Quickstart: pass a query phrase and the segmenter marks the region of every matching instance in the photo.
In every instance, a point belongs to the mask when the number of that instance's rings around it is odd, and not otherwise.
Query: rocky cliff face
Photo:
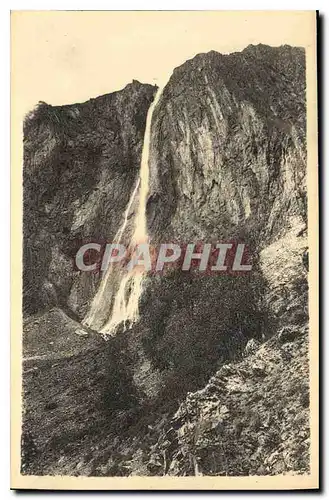
[[[182,380],[192,375],[183,370],[182,353],[178,346],[189,344],[189,365],[198,366],[200,349],[208,360],[210,370],[214,369],[211,358],[220,359],[227,343],[234,342],[233,352],[243,348],[251,337],[259,339],[271,337],[278,324],[284,325],[286,320],[282,297],[292,304],[298,318],[298,301],[305,287],[305,270],[302,263],[302,255],[306,248],[306,219],[305,68],[304,50],[287,46],[275,48],[260,45],[249,47],[240,53],[225,55],[214,52],[199,55],[176,69],[163,91],[153,119],[150,164],[150,188],[147,209],[149,231],[153,241],[207,242],[220,241],[245,241],[252,257],[253,270],[250,276],[226,277],[193,275],[152,279],[150,298],[143,315],[153,318],[148,323],[147,343],[160,363],[172,365],[178,350],[176,370],[182,370]],[[167,345],[171,346],[170,353],[165,354]],[[305,317],[303,305],[300,317]]]
[[[153,146],[151,158],[151,195],[148,208],[150,231],[156,236],[160,233],[168,233],[174,238],[231,238],[245,230],[249,234],[254,231],[262,247],[296,223],[296,217],[302,220],[306,218],[306,197],[305,176],[306,156],[305,133],[305,55],[303,49],[285,47],[250,46],[240,53],[225,55],[214,52],[199,55],[176,69],[165,88],[153,121]]]
[[[99,243],[112,240],[120,224],[132,190],[138,178],[142,146],[147,112],[156,88],[134,81],[122,90],[90,100],[85,103],[65,106],[53,106],[42,103],[26,117],[24,128],[24,307],[27,312],[35,312],[50,306],[59,305],[72,311],[82,318],[99,282],[99,274],[79,273],[74,266],[75,254],[82,244],[92,241]]]
[[[25,336],[27,409],[24,434],[30,458],[25,460],[24,471],[55,474],[117,475],[174,474],[270,474],[308,471],[307,328],[307,271],[302,259],[307,247],[305,105],[305,57],[302,48],[274,47],[250,46],[240,53],[224,55],[213,52],[199,55],[175,69],[153,114],[150,162],[150,183],[146,214],[151,242],[244,241],[249,245],[253,264],[252,272],[238,276],[174,272],[165,276],[147,276],[140,304],[141,320],[132,330],[119,332],[117,338],[104,343],[76,339],[74,331],[78,324],[58,309],[53,309],[41,319],[28,319]],[[109,239],[116,233],[136,181],[147,109],[154,95],[154,87],[134,83],[120,92],[78,105],[55,108],[43,105],[27,119],[25,127],[25,252],[25,306],[29,313],[54,304],[81,318],[97,288],[99,276],[78,273],[70,268],[77,241]],[[46,339],[52,330],[55,336],[54,343],[60,354],[45,356],[38,362],[38,339]],[[65,351],[62,335],[68,335],[69,355]],[[45,388],[40,383],[40,374],[47,372]],[[44,242],[54,241],[51,253]],[[90,428],[90,419],[100,424]],[[80,397],[89,387],[88,398]],[[57,384],[62,372],[61,389]]]

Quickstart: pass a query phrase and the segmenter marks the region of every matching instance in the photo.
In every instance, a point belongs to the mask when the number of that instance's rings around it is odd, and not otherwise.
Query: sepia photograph
[[[318,489],[318,201],[316,11],[12,11],[11,16],[12,215],[11,360],[12,374],[11,487],[21,489],[143,490]]]

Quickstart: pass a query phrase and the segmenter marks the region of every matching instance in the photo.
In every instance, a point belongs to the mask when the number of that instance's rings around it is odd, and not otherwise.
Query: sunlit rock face
[[[150,436],[158,435],[157,445],[150,449],[149,468],[152,474],[185,475],[221,475],[272,474],[309,471],[308,350],[308,301],[307,268],[304,260],[307,244],[305,50],[286,46],[275,48],[260,45],[248,47],[240,53],[225,55],[214,52],[199,55],[175,70],[164,91],[154,118],[148,213],[149,230],[154,239],[169,238],[174,240],[242,239],[251,244],[256,263],[246,285],[232,278],[228,288],[223,287],[224,279],[213,280],[208,289],[199,281],[181,285],[182,294],[190,297],[194,306],[189,308],[181,302],[179,311],[173,309],[168,321],[177,336],[175,345],[167,325],[162,329],[157,357],[167,345],[172,345],[172,358],[183,353],[176,348],[180,342],[188,344],[190,358],[198,359],[186,338],[193,338],[199,350],[209,361],[211,357],[204,350],[214,325],[221,334],[210,341],[215,350],[222,341],[223,365],[201,390],[187,393],[175,415]],[[204,337],[201,346],[196,330],[202,330],[197,318],[202,318]],[[241,319],[232,327],[235,316],[241,313]],[[178,384],[177,378],[170,388],[173,392]],[[294,426],[298,419],[300,432]],[[254,310],[245,307],[253,303]],[[228,317],[230,321],[221,329]]]
[[[166,275],[147,275],[139,298],[140,316],[130,331],[124,326],[105,344],[96,329],[87,333],[83,351],[80,333],[87,329],[79,323],[88,311],[101,283],[98,274],[78,273],[72,266],[75,252],[84,240],[113,239],[125,221],[124,241],[131,241],[139,198],[129,207],[139,174],[146,119],[156,88],[134,82],[122,91],[77,105],[58,107],[43,105],[27,119],[25,127],[24,204],[25,305],[29,312],[58,305],[40,319],[32,317],[25,332],[29,361],[46,372],[44,390],[31,370],[26,377],[26,403],[31,415],[25,419],[26,434],[34,439],[43,462],[32,458],[25,467],[33,473],[104,475],[259,475],[309,471],[308,343],[307,270],[303,260],[307,246],[305,83],[305,55],[302,49],[285,46],[277,48],[258,45],[227,56],[214,52],[198,55],[175,70],[160,97],[152,117],[149,158],[149,183],[145,206],[149,242],[243,241],[250,246],[253,264],[251,272],[235,276],[176,272]],[[48,339],[50,334],[57,334],[52,351],[60,350],[61,364],[52,364],[53,352],[41,367],[39,339]],[[110,285],[103,297],[104,317],[96,314],[101,328],[107,315],[106,298],[111,294]],[[44,406],[52,408],[56,404],[50,419],[44,417]],[[66,435],[69,448],[63,452],[60,438]],[[67,317],[61,309],[78,314],[78,318]],[[74,433],[79,429],[83,440]]]
[[[304,221],[306,213],[305,177],[306,155],[305,132],[305,50],[286,46],[276,48],[260,45],[246,47],[242,52],[225,55],[214,52],[198,55],[175,70],[164,90],[159,104],[154,114],[152,129],[152,145],[150,195],[148,206],[149,228],[154,237],[165,234],[177,239],[186,238],[233,237],[243,230],[257,234],[257,239],[263,246],[296,224],[296,218]]]
[[[260,45],[247,47],[243,52],[225,55],[214,52],[198,55],[175,70],[164,90],[153,116],[151,144],[149,196],[147,206],[148,227],[151,241],[244,241],[249,245],[253,260],[253,269],[247,279],[213,276],[204,280],[197,276],[181,277],[173,283],[159,277],[149,285],[152,292],[145,308],[145,315],[151,311],[146,322],[151,332],[156,331],[155,322],[161,326],[159,335],[151,334],[152,344],[151,352],[158,362],[166,364],[165,349],[172,345],[170,364],[185,357],[179,345],[188,345],[190,359],[198,367],[200,355],[210,360],[210,352],[227,360],[246,346],[250,338],[261,340],[271,337],[280,326],[287,325],[305,331],[308,317],[307,304],[307,273],[303,264],[303,255],[307,248],[305,61],[304,49],[286,46],[275,48]],[[181,365],[182,381],[188,377]],[[226,344],[232,344],[226,353]]]

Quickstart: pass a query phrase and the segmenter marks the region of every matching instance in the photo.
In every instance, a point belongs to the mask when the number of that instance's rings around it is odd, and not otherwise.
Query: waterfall
[[[89,310],[82,323],[87,326],[97,330],[101,327],[104,322],[101,316],[102,309],[111,310],[111,300],[113,296],[114,286],[114,275],[120,271],[111,264],[110,264],[103,277],[98,290],[92,302]],[[130,213],[140,186],[140,178],[139,178],[133,191],[124,214],[124,219],[122,224],[116,234],[113,240],[113,243],[120,243],[127,226]],[[108,289],[110,284],[112,293],[108,294]]]
[[[129,328],[139,319],[139,299],[142,293],[145,274],[139,269],[128,272],[117,264],[110,264],[103,278],[86,316],[83,320],[83,324],[99,331],[105,335],[114,335],[120,325]],[[124,220],[112,243],[121,243],[128,224],[129,217],[138,192],[138,203],[130,245],[130,249],[134,248],[137,243],[148,243],[148,237],[146,215],[146,207],[149,184],[149,161],[151,138],[151,128],[153,112],[160,98],[162,90],[159,88],[149,109],[147,115],[143,144],[139,178],[133,191],[124,214]]]

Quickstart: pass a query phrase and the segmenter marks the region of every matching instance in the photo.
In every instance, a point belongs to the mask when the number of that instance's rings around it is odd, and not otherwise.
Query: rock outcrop
[[[307,314],[302,296],[307,286],[302,257],[307,247],[306,227],[307,209],[306,192],[305,55],[303,49],[286,46],[275,48],[260,45],[250,46],[240,53],[225,55],[214,52],[198,55],[175,70],[164,90],[153,116],[150,164],[150,185],[147,213],[151,241],[205,242],[246,241],[253,264],[250,276],[202,276],[192,273],[150,280],[149,301],[146,293],[144,314],[149,329],[146,340],[159,365],[173,366],[177,351],[177,370],[181,371],[181,381],[196,376],[199,384],[202,376],[183,371],[184,360],[196,369],[201,359],[208,359],[209,371],[214,370],[213,357],[217,360],[233,355],[222,352],[239,352],[251,338],[264,339],[271,337],[278,326],[286,321],[285,308],[293,309],[302,322]],[[188,344],[189,348],[189,361],[185,358],[179,346]]]

